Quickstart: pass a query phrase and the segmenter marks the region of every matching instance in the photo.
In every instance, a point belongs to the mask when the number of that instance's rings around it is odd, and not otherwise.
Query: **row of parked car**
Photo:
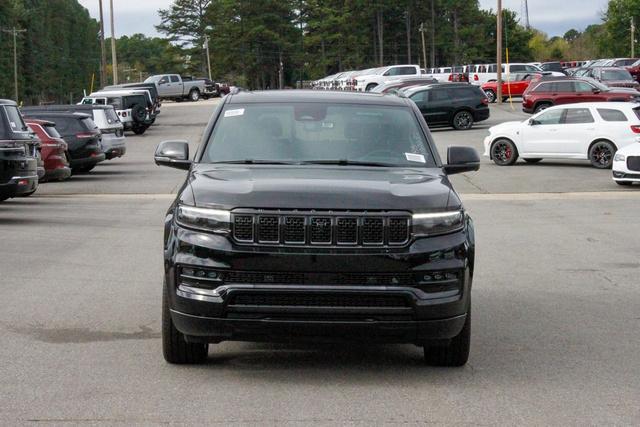
[[[13,197],[33,195],[40,183],[53,180],[60,181],[68,179],[71,175],[89,172],[101,162],[124,156],[127,150],[125,132],[130,131],[136,134],[142,134],[154,123],[160,111],[161,102],[155,84],[138,83],[107,87],[84,97],[78,104],[29,106],[20,108],[13,100],[0,100],[0,201]]]

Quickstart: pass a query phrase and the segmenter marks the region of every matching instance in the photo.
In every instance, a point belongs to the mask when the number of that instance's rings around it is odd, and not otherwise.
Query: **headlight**
[[[186,227],[217,233],[229,233],[231,228],[230,223],[230,212],[225,210],[221,210],[205,208],[201,208],[179,205],[176,214],[176,219],[177,223]]]
[[[624,154],[620,154],[616,153],[614,157],[614,161],[625,161],[625,156]]]
[[[454,211],[430,213],[422,213],[414,214],[412,220],[412,234],[417,237],[424,236],[430,236],[452,232],[463,228],[464,224],[464,213],[461,211]]]

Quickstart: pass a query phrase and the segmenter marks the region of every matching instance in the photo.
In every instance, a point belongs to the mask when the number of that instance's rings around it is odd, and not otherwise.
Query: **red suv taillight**
[[[478,75],[476,74],[474,74],[474,81],[478,81],[479,79]]]
[[[633,133],[640,134],[640,125],[632,125],[630,127]]]
[[[94,133],[90,133],[90,132],[88,133],[77,133],[76,136],[78,138],[91,138],[97,135]]]

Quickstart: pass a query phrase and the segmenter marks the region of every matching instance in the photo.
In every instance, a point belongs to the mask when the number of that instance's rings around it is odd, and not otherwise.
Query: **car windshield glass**
[[[5,106],[5,112],[6,112],[10,128],[14,132],[27,132],[28,129],[22,118],[22,117],[16,106]]]
[[[623,80],[631,80],[632,78],[629,72],[625,70],[618,70],[612,69],[610,70],[603,70],[601,74],[602,80],[606,81]]]
[[[52,138],[61,138],[61,136],[58,132],[55,126],[56,125],[44,125],[43,127],[46,133]]]
[[[435,167],[435,163],[424,134],[413,111],[407,107],[371,105],[310,103],[226,105],[204,151],[202,163],[227,162],[244,162],[249,163],[284,162],[298,164],[327,161],[342,165],[360,162],[390,166]]]

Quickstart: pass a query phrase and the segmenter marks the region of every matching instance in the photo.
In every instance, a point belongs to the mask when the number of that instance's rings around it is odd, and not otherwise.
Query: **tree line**
[[[295,81],[316,79],[340,71],[403,63],[420,64],[429,67],[494,61],[496,54],[496,16],[494,12],[480,9],[477,0],[175,0],[168,8],[159,10],[160,22],[156,28],[164,37],[150,37],[140,34],[117,38],[120,80],[137,80],[151,74],[168,72],[200,76],[207,76],[205,43],[208,38],[213,78],[252,88],[272,88],[295,85]],[[1,0],[0,5],[0,29],[26,29],[17,38],[20,99],[27,103],[77,100],[84,90],[98,87],[100,63],[99,24],[76,0]],[[603,57],[630,55],[630,21],[632,17],[640,27],[640,0],[611,0],[601,22],[580,31],[571,29],[561,37],[550,37],[536,30],[523,28],[515,12],[504,10],[503,45],[508,48],[510,61],[576,60]],[[13,35],[0,31],[0,97],[13,97]]]

